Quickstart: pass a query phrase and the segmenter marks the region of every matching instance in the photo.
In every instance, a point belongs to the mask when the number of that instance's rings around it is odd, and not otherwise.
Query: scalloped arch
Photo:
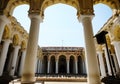
[[[93,3],[95,4],[99,4],[100,3],[104,4],[108,6],[112,9],[119,9],[120,7],[119,2],[116,0],[94,0]]]
[[[77,9],[78,11],[80,7],[79,8],[79,4],[78,0],[44,0],[44,1],[41,7],[42,11],[43,11],[48,7],[52,5],[60,3],[69,5]]]
[[[5,10],[5,14],[8,16],[13,14],[14,9],[18,6],[25,4],[29,5],[29,0],[10,0]]]

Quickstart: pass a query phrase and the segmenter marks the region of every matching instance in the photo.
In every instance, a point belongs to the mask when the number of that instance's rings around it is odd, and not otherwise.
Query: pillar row
[[[102,51],[97,51],[98,56],[100,65],[101,76],[102,78],[107,76],[106,73],[105,66],[103,58]]]
[[[114,46],[117,59],[119,66],[120,69],[120,41],[113,41],[112,43]]]
[[[107,50],[105,46],[103,49],[105,53],[106,62],[108,71],[108,75],[112,75],[111,69],[110,66],[110,62],[108,56]]]

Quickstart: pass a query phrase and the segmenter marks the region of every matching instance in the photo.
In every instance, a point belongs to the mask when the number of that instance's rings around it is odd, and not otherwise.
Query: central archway
[[[62,55],[59,57],[58,68],[60,74],[64,74],[68,72],[67,71],[66,66],[67,68],[66,63],[66,57],[63,55]]]

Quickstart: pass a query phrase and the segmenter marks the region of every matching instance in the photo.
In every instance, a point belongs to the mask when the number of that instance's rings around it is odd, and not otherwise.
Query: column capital
[[[95,15],[80,15],[78,18],[79,22],[81,22],[86,18],[90,18],[90,20],[92,20],[94,16]]]
[[[38,14],[34,13],[32,13],[28,15],[30,18],[31,19],[37,19],[40,23],[43,22],[43,17]]]
[[[114,45],[115,44],[120,44],[120,41],[113,41],[110,43]]]
[[[9,39],[3,39],[2,41],[10,43],[11,43],[13,42]]]
[[[7,24],[8,23],[10,22],[8,18],[6,18],[8,17],[4,15],[0,15],[0,21],[2,21]]]
[[[18,45],[14,45],[13,47],[18,49],[22,48]]]

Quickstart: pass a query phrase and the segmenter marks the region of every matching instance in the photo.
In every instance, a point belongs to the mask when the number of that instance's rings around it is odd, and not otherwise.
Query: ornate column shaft
[[[9,39],[5,39],[7,40],[4,40],[3,46],[0,56],[0,76],[2,76],[3,71],[6,59],[8,50],[11,40]]]
[[[120,42],[118,41],[119,42],[115,41],[111,43],[114,45],[116,56],[118,61],[119,67],[120,69]]]
[[[81,15],[80,21],[81,19],[84,29],[85,43],[85,49],[86,63],[87,67],[86,65],[87,69],[88,79],[88,84],[101,84],[100,79],[99,69],[98,64],[96,53],[95,45],[93,35],[92,24],[91,20],[93,16],[94,15]]]
[[[15,45],[17,46],[12,46],[14,47],[13,56],[11,68],[10,73],[11,76],[14,76],[16,65],[18,54],[20,47],[19,45]]]
[[[97,51],[99,60],[100,65],[100,69],[102,78],[107,76],[106,73],[105,69],[105,65],[103,59],[102,51]]]
[[[1,41],[4,30],[5,25],[8,23],[9,23],[9,22],[8,18],[4,15],[0,15],[0,43]]]
[[[25,49],[21,51],[23,52],[22,53],[20,65],[20,70],[19,68],[20,72],[19,70],[19,76],[23,75],[22,74],[24,64],[25,60],[26,53],[26,49]]]
[[[33,14],[29,14],[30,20],[31,18],[31,23],[29,37],[28,42],[26,55],[24,67],[22,78],[22,83],[32,83],[36,81],[35,76],[35,68],[37,60],[37,54],[38,44],[39,30],[39,26],[41,21],[42,23],[42,19],[40,15],[35,13],[31,13]]]

